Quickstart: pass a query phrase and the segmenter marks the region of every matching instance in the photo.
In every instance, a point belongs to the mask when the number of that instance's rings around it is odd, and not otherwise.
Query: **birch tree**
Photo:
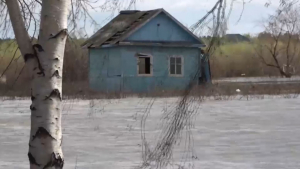
[[[98,23],[89,15],[89,10],[99,8],[103,10],[109,10],[114,11],[120,8],[121,1],[107,1],[103,4],[99,4],[97,0],[93,1],[83,0],[0,0],[0,19],[1,23],[0,28],[7,34],[12,26],[14,35],[21,53],[25,62],[25,66],[32,79],[31,90],[31,98],[32,104],[30,105],[31,115],[31,125],[28,156],[31,169],[62,169],[64,165],[64,157],[62,151],[62,129],[61,125],[62,107],[62,75],[64,56],[65,45],[68,34],[68,25],[75,29],[82,22],[83,28],[88,18],[94,26]],[[34,45],[32,39],[38,34],[38,40]],[[135,4],[135,0],[131,0],[129,6],[130,7]],[[29,35],[29,30],[33,31],[31,38]]]
[[[6,4],[16,39],[18,45],[27,67],[32,77],[31,96],[32,104],[30,105],[31,115],[31,126],[29,142],[29,149],[28,156],[31,169],[37,169],[41,168],[48,169],[62,169],[64,164],[64,159],[61,146],[62,142],[61,117],[62,93],[62,77],[61,77],[65,44],[67,36],[68,13],[71,2],[70,0],[45,0],[41,2],[41,8],[39,36],[37,44],[32,44],[23,19],[19,2],[16,0],[6,0]]]

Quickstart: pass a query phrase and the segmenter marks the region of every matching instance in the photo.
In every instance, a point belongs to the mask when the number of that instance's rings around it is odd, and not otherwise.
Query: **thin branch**
[[[192,32],[199,27],[199,24],[200,26],[203,22],[204,21],[206,20],[208,16],[212,14],[216,9],[220,3],[220,0],[218,0],[214,6],[213,6],[211,10],[207,12],[205,16],[203,17],[197,22],[193,25],[192,25],[190,29]]]
[[[40,0],[35,0],[35,2],[36,2],[41,6],[42,6],[42,2],[38,1]]]

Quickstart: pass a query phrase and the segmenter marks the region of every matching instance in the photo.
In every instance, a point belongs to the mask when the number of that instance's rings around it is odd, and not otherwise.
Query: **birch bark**
[[[67,21],[70,3],[70,0],[43,0],[42,3],[40,28],[38,42],[37,44],[31,44],[30,38],[26,30],[24,22],[22,19],[21,12],[18,0],[6,0],[6,2],[15,35],[19,48],[25,60],[27,69],[31,72],[32,77],[31,94],[32,103],[30,107],[31,111],[31,126],[28,157],[30,164],[30,169],[62,169],[64,164],[64,159],[62,151],[62,138],[61,117],[62,95],[62,73],[65,45],[67,34]]]

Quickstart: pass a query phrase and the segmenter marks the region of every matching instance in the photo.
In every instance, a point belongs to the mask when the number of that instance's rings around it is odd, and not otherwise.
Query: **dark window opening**
[[[139,57],[139,74],[151,74],[151,62],[150,57]]]

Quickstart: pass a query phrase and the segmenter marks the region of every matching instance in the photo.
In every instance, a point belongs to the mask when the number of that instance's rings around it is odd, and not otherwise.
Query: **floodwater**
[[[185,165],[185,168],[206,169],[300,169],[300,99],[273,98],[269,99],[245,101],[241,100],[221,101],[208,101],[198,104],[197,114],[193,118],[194,123],[192,143],[191,147],[192,153],[184,153],[184,145],[179,147],[174,155],[173,164]],[[170,108],[176,104],[177,99],[146,99],[129,98],[117,100],[101,100],[89,101],[69,100],[64,102],[63,109],[63,132],[64,138],[63,149],[65,157],[65,169],[133,169],[141,164],[141,131],[140,120],[150,102],[155,101],[146,122],[146,136],[152,148],[159,139],[159,135],[162,111]],[[29,100],[16,100],[12,101],[1,101],[0,106],[1,113],[0,124],[0,169],[23,169],[28,168],[27,154],[30,122]],[[193,154],[193,160],[186,163],[181,162],[191,158]],[[172,167],[177,169],[178,165]]]
[[[290,78],[278,77],[237,77],[229,78],[213,79],[213,83],[243,83],[247,84],[251,83],[260,84],[299,84],[300,82],[300,76],[294,76]]]

